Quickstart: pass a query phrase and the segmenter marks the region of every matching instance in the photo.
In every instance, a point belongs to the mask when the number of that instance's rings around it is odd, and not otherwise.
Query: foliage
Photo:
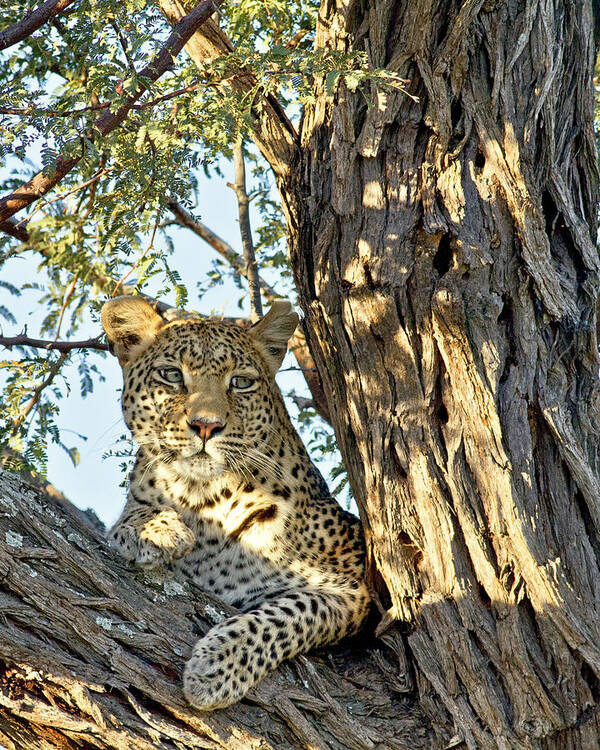
[[[139,86],[139,73],[172,31],[156,5],[143,0],[81,0],[20,43],[0,53],[0,172],[2,194],[9,193],[41,168],[51,172],[60,156],[84,154],[80,162],[52,192],[33,204],[26,218],[27,242],[0,233],[0,269],[7,259],[34,253],[43,284],[31,282],[24,287],[36,291],[45,314],[34,336],[67,339],[75,337],[89,308],[97,312],[101,300],[128,282],[141,292],[152,279],[175,305],[201,309],[203,292],[233,274],[243,296],[246,283],[220,259],[199,289],[189,289],[172,264],[172,220],[167,203],[174,200],[194,212],[199,170],[220,177],[219,160],[230,158],[233,136],[247,133],[251,107],[258,93],[275,93],[294,121],[299,120],[302,103],[310,100],[313,78],[324,77],[331,93],[342,79],[350,89],[375,78],[384,85],[400,85],[381,71],[368,70],[363,52],[313,51],[317,0],[247,0],[223,5],[220,24],[233,43],[234,52],[199,70],[181,53],[169,72],[150,85],[121,126],[104,137],[98,137],[97,120],[103,113],[116,111]],[[65,355],[20,347],[1,365],[5,391],[0,414],[0,449],[14,447],[34,469],[44,472],[48,438],[62,445],[58,404],[72,386],[63,374],[63,364],[76,359],[83,393],[91,392],[98,377],[97,352],[85,351]],[[285,250],[284,224],[267,165],[260,156],[251,151],[252,194],[259,265],[286,295],[293,289]],[[21,291],[4,281],[1,290],[9,299],[0,305],[3,335],[18,333],[23,327],[11,311],[10,300]],[[23,17],[38,4],[31,0],[7,0],[3,8],[4,25]],[[252,70],[257,85],[243,97],[228,83],[243,70]],[[313,432],[312,445],[331,453],[331,434],[320,427]],[[77,449],[64,446],[75,462]]]

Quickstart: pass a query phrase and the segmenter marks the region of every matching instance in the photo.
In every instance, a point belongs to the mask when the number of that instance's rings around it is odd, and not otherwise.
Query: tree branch
[[[140,79],[137,91],[132,95],[126,97],[122,106],[115,112],[107,112],[96,120],[94,127],[100,137],[106,136],[124,121],[132,107],[148,88],[148,82],[153,83],[172,67],[174,59],[194,33],[225,0],[203,0],[188,15],[184,15],[174,27],[166,42],[152,60],[137,74]],[[58,156],[54,171],[50,172],[43,170],[13,192],[0,200],[0,225],[17,212],[48,192],[67,174],[73,169],[83,156],[83,143],[82,150],[77,156],[68,157]]]
[[[23,242],[29,242],[29,234],[25,227],[20,226],[15,219],[9,219],[0,223],[0,231],[13,237]]]
[[[26,38],[51,19],[59,14],[76,0],[46,0],[37,8],[29,13],[20,21],[0,31],[0,51],[4,50]]]
[[[13,337],[8,337],[0,336],[0,346],[9,349],[16,347],[25,347],[23,346],[48,350],[56,350],[62,353],[68,353],[75,349],[90,349],[108,351],[109,345],[100,341],[103,336],[77,341],[51,341],[31,338],[23,333]]]
[[[252,108],[253,127],[252,138],[278,178],[291,176],[298,149],[298,135],[275,96],[267,94]],[[195,65],[202,69],[210,62],[233,52],[233,45],[226,35],[210,18],[190,39],[185,48]],[[251,70],[239,70],[228,82],[234,90],[242,94],[247,94],[256,88],[257,80]],[[158,0],[158,6],[170,23],[176,25],[185,14],[184,6],[177,0]]]
[[[167,571],[149,576],[118,559],[81,513],[4,470],[0,474],[0,561],[2,625],[0,632],[0,744],[15,750],[47,750],[58,747],[93,747],[98,750],[131,747],[147,750],[206,748],[213,750],[293,750],[310,747],[326,750],[374,750],[423,750],[433,745],[429,727],[397,678],[396,654],[403,651],[401,639],[385,654],[380,645],[370,649],[356,642],[286,663],[251,691],[243,702],[227,709],[202,714],[186,704],[181,688],[181,670],[196,639],[232,609]]]
[[[259,320],[263,315],[260,291],[260,282],[251,229],[249,209],[249,201],[246,184],[246,174],[244,156],[243,140],[240,135],[233,147],[233,158],[235,178],[234,184],[227,184],[235,192],[238,204],[240,234],[243,249],[245,276],[248,282],[251,308],[251,318],[255,321]]]

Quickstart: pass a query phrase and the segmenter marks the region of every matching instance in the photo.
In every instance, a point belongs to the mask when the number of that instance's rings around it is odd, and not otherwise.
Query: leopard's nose
[[[189,421],[188,423],[191,429],[204,441],[206,441],[223,430],[225,426],[224,422],[198,418]]]

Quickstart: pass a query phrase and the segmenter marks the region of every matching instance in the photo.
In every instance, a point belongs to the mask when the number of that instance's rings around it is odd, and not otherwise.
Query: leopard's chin
[[[179,456],[172,464],[172,469],[183,478],[189,481],[200,483],[205,483],[215,479],[225,473],[229,469],[223,461],[218,459],[203,451],[204,452],[195,452],[188,456]]]

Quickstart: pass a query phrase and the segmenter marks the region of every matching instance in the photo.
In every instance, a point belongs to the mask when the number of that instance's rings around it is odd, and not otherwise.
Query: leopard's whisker
[[[232,454],[227,454],[232,462],[235,473],[239,473],[245,480],[249,482],[253,480],[250,472],[248,470],[243,464],[243,459],[244,457],[241,449],[236,446],[230,445],[232,446],[228,446],[230,450],[235,450],[239,456],[239,460],[235,458]]]
[[[256,447],[251,447],[242,444],[236,445],[229,443],[230,448],[235,449],[240,456],[240,461],[248,463],[260,470],[265,472],[269,477],[280,481],[284,475],[281,465]]]

